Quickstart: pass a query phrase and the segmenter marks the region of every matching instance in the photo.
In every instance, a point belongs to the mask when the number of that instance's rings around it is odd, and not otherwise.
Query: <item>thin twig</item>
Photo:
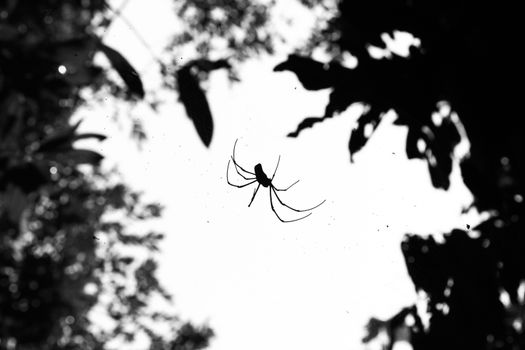
[[[160,64],[162,64],[162,62],[152,48],[140,33],[133,25],[133,24],[122,15],[122,11],[125,6],[131,0],[125,0],[123,4],[116,10],[115,10],[107,4],[109,10],[113,12],[114,14],[113,18],[119,17],[123,22],[132,32],[139,41],[147,50],[155,61]]]
[[[129,4],[130,0],[124,0],[121,4],[116,10],[111,7],[107,2],[105,4],[106,8],[110,10],[113,14],[113,15],[108,21],[108,23],[104,30],[104,32],[101,37],[101,41],[103,37],[108,33],[110,28],[114,21],[114,19],[118,17],[128,4]]]

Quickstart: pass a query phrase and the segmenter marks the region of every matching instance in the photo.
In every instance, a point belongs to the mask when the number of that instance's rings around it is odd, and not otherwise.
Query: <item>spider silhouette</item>
[[[274,213],[281,222],[293,222],[301,220],[311,215],[311,212],[299,218],[291,220],[285,220],[281,218],[275,209],[273,201],[273,194],[277,198],[278,202],[283,206],[297,212],[308,212],[318,207],[323,204],[325,200],[313,207],[306,209],[296,209],[284,203],[278,196],[277,191],[286,191],[299,182],[299,179],[286,188],[276,188],[272,182],[275,176],[280,160],[280,155],[279,157],[273,174],[271,178],[268,178],[264,172],[260,163],[254,166],[254,172],[248,171],[238,164],[235,158],[235,150],[237,142],[236,139],[234,146],[231,161],[233,162],[236,172],[245,180],[250,181],[244,184],[238,185],[230,182],[229,176],[230,160],[228,162],[226,175],[228,184],[235,187],[240,188],[248,186],[257,182],[257,186],[248,205],[250,207],[261,185],[270,189],[269,190],[270,202],[271,208]],[[242,170],[245,174],[241,173]]]

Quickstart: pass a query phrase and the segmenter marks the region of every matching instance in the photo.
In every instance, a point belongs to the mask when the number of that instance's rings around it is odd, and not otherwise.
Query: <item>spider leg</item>
[[[258,181],[256,180],[254,180],[247,183],[243,185],[239,185],[231,183],[229,179],[229,169],[230,161],[228,161],[226,176],[227,178],[227,183],[232,186],[239,188],[241,188],[247,186],[256,182]]]
[[[235,142],[233,150],[232,156],[231,158],[235,166],[239,168],[243,171],[251,175],[255,175],[255,173],[251,172],[246,170],[237,163],[235,159],[235,152],[236,146],[238,139]]]
[[[271,184],[270,187],[270,191],[273,191],[280,204],[296,212],[304,212],[312,210],[318,207],[323,204],[326,200],[324,200],[320,203],[313,207],[306,209],[296,209],[284,203],[279,197],[275,189]]]
[[[246,170],[237,163],[233,155],[231,158],[231,159],[233,162],[237,170],[237,168],[239,168],[246,173],[251,175],[255,175],[255,173],[251,172]]]
[[[234,164],[235,169],[238,174],[243,178],[246,180],[251,180],[256,178],[254,177],[247,177],[240,172],[239,170],[240,166],[238,166],[235,162],[235,161],[232,156],[232,158],[231,158]],[[241,170],[245,171],[246,172],[245,170],[241,168]]]
[[[252,181],[248,183],[243,185],[239,185],[233,184],[229,182],[228,183],[232,186],[239,188],[242,188],[252,184],[256,182],[256,180]]]
[[[273,174],[270,180],[273,180],[274,176],[275,176],[277,169],[278,168],[281,156],[279,155],[277,164]]]
[[[248,203],[248,207],[250,207],[256,195],[256,194],[260,187],[260,182],[257,187],[254,191],[253,195],[249,204]]]
[[[282,189],[280,189],[275,187],[273,188],[277,191],[286,191],[299,182],[301,180],[298,180],[286,188]]]
[[[280,217],[275,209],[274,204],[273,206],[272,192],[272,188],[270,187],[269,191],[271,208],[274,213],[281,222],[285,223],[289,222],[293,222],[301,220],[311,215],[312,214],[311,212],[304,216],[296,219],[290,220],[285,220]]]

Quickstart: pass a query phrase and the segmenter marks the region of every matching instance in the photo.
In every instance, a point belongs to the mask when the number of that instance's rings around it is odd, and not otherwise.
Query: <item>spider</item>
[[[228,184],[235,187],[240,188],[248,186],[257,182],[258,184],[248,205],[250,207],[261,185],[270,189],[269,190],[270,202],[271,208],[274,213],[281,222],[293,222],[301,220],[311,215],[311,212],[299,218],[291,220],[283,220],[278,214],[274,206],[272,192],[273,194],[281,205],[290,209],[296,212],[305,212],[310,211],[318,207],[325,202],[325,200],[313,207],[306,209],[296,209],[284,203],[279,197],[277,193],[279,191],[286,191],[299,182],[299,179],[286,188],[276,188],[272,182],[275,176],[280,160],[280,155],[279,157],[273,174],[271,178],[268,178],[264,172],[260,163],[254,166],[254,172],[247,171],[243,167],[239,165],[235,159],[235,151],[237,140],[235,142],[231,159],[234,165],[236,172],[245,180],[250,182],[240,185],[235,184],[229,181],[229,177],[230,159],[228,162],[226,175]],[[245,174],[241,173],[242,170]]]

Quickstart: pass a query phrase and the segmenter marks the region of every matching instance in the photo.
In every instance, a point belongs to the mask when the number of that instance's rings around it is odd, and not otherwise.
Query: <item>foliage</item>
[[[174,2],[176,14],[182,22],[183,30],[174,36],[168,48],[177,52],[186,49],[185,45],[190,44],[193,49],[191,55],[195,58],[215,59],[229,57],[236,61],[242,61],[262,52],[273,53],[274,41],[279,35],[268,25],[275,0],[259,0],[250,2],[239,0],[185,0]]]
[[[444,243],[410,234],[402,245],[408,270],[416,289],[428,296],[428,311],[431,316],[428,328],[421,327],[421,320],[410,326],[413,349],[518,349],[525,345],[522,329],[524,296],[519,292],[524,285],[525,269],[520,257],[524,248],[523,161],[525,157],[524,130],[520,115],[522,106],[513,81],[522,68],[517,53],[510,49],[519,41],[517,6],[471,1],[458,2],[442,0],[424,1],[340,0],[337,14],[325,25],[322,49],[334,55],[333,61],[324,65],[306,56],[294,54],[276,67],[276,71],[293,71],[305,88],[311,90],[332,88],[324,116],[306,118],[289,137],[297,137],[302,130],[343,111],[354,103],[362,103],[368,106],[350,134],[349,147],[351,158],[365,146],[386,111],[393,109],[397,115],[396,124],[407,128],[406,156],[427,160],[433,186],[447,190],[455,156],[455,149],[464,131],[470,143],[469,155],[459,160],[464,181],[475,197],[473,209],[491,212],[491,219],[470,230],[455,230],[445,236]],[[401,32],[409,32],[414,38],[408,52],[402,55],[389,44]],[[353,55],[359,62],[354,69],[347,68],[339,61],[344,53]],[[391,329],[407,326],[403,317],[385,322]],[[389,347],[396,341],[395,332],[391,331]],[[313,36],[311,43],[319,43],[319,37]],[[382,52],[382,58],[373,54],[373,50]],[[413,311],[411,317],[419,317]]]
[[[155,203],[144,203],[140,195],[124,185],[116,172],[102,172],[99,165],[104,156],[94,151],[75,147],[75,142],[82,139],[105,140],[105,135],[78,132],[80,121],[72,123],[73,114],[84,102],[80,90],[109,91],[119,97],[134,101],[145,97],[141,78],[122,54],[104,44],[96,32],[112,21],[106,1],[0,1],[0,243],[0,349],[104,349],[134,340],[139,334],[148,338],[155,349],[200,349],[207,345],[214,332],[206,326],[197,327],[179,320],[170,304],[171,297],[162,287],[156,277],[156,253],[163,235],[155,232],[143,233],[128,232],[127,225],[138,221],[155,219],[162,214],[161,206]],[[112,68],[99,67],[92,60],[96,52],[106,55]],[[107,327],[98,329],[90,314],[94,309],[99,317],[106,317]],[[151,309],[150,302],[154,297],[168,304],[160,310]],[[108,69],[115,69],[122,81],[112,81],[108,76]]]
[[[183,103],[188,117],[192,120],[201,139],[205,146],[210,146],[213,131],[213,121],[211,111],[204,92],[200,86],[198,74],[202,73],[206,74],[214,70],[231,67],[226,60],[211,61],[203,59],[191,61],[176,71],[177,86],[179,93],[179,100]]]
[[[183,103],[188,116],[193,121],[200,139],[206,147],[210,147],[213,131],[213,119],[206,96],[199,82],[206,79],[209,73],[220,68],[227,68],[230,80],[238,81],[235,66],[251,57],[264,53],[273,53],[275,42],[280,36],[277,32],[273,31],[270,22],[272,15],[271,10],[275,4],[275,0],[244,1],[240,0],[185,0],[175,2],[175,11],[180,21],[182,29],[174,34],[166,50],[169,60],[161,62],[161,70],[163,74],[164,85],[179,92],[179,100]]]

